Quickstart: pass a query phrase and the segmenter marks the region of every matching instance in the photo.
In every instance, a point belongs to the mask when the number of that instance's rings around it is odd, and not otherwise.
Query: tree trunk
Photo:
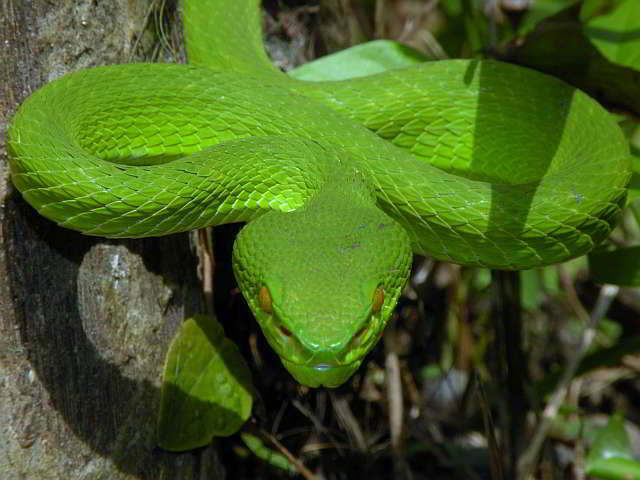
[[[203,310],[196,270],[197,263],[186,234],[155,239],[115,241],[85,236],[59,227],[38,215],[9,183],[6,145],[2,140],[0,170],[0,411],[0,479],[188,479],[225,477],[213,447],[184,454],[170,454],[155,447],[155,425],[164,356],[171,338],[184,317]],[[152,0],[0,0],[1,21],[0,26],[0,131],[5,139],[7,124],[20,103],[37,87],[70,71],[97,65],[141,60],[153,47],[153,35],[145,29]]]

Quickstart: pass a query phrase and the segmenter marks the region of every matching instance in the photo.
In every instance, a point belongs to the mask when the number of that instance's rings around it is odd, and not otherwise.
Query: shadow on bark
[[[162,478],[201,478],[202,470],[219,469],[218,463],[210,457],[216,453],[212,446],[208,461],[203,459],[202,449],[181,454],[170,453],[155,447],[156,414],[160,396],[160,378],[162,362],[169,341],[185,314],[194,314],[200,307],[200,299],[195,297],[195,259],[189,249],[188,236],[183,234],[153,239],[115,241],[89,237],[63,229],[42,218],[18,196],[7,198],[5,220],[3,227],[9,256],[12,260],[8,279],[16,307],[16,319],[24,353],[47,393],[49,405],[55,410],[78,439],[102,457],[110,459],[120,471],[147,480]],[[150,329],[148,345],[140,345],[140,355],[145,355],[148,347],[156,361],[139,363],[139,358],[125,358],[117,364],[107,360],[86,334],[86,314],[81,314],[78,273],[84,257],[90,249],[105,242],[112,245],[121,245],[134,254],[140,256],[149,271],[178,284],[182,293],[167,301],[160,331]],[[67,455],[82,454],[68,450],[73,443],[65,428],[48,429],[43,434],[55,436],[60,449]],[[48,405],[38,406],[49,416]],[[217,479],[225,475],[218,470]],[[132,281],[146,281],[143,277]]]

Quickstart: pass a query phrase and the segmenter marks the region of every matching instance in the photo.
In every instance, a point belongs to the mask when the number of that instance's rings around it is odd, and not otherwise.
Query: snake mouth
[[[340,365],[328,363],[319,363],[312,365],[303,365],[294,363],[281,357],[282,363],[292,376],[300,383],[305,386],[314,388],[321,387],[335,388],[346,382],[359,367],[362,361],[361,359],[346,365]]]
[[[310,367],[317,371],[322,372],[328,371],[337,366],[335,365],[324,363],[320,363]]]

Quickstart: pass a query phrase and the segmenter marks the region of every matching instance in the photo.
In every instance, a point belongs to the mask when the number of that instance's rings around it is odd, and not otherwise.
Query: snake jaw
[[[368,352],[375,347],[382,336],[384,326],[393,309],[396,295],[393,296],[391,305],[377,306],[372,304],[367,318],[360,328],[352,336],[339,343],[330,346],[313,344],[301,341],[294,333],[283,327],[280,319],[278,305],[274,302],[272,311],[269,315],[259,310],[254,310],[267,340],[271,346],[278,354],[283,365],[300,384],[313,388],[322,387],[335,388],[343,384],[357,371]]]
[[[281,357],[281,361],[285,367],[290,373],[300,384],[313,388],[322,387],[335,388],[341,385],[349,379],[361,365],[362,358],[350,364],[344,365],[334,365],[326,363],[321,363],[311,366],[296,364]]]
[[[325,372],[330,370],[335,367],[333,365],[325,363],[318,363],[320,364],[313,365],[312,368],[317,371],[321,372]]]
[[[285,326],[286,322],[282,320],[284,314],[279,307],[278,302],[271,300],[269,312],[263,308],[266,287],[262,287],[248,302],[270,345],[278,354],[283,365],[298,382],[308,387],[315,388],[320,387],[335,388],[347,381],[358,369],[367,353],[375,346],[381,336],[380,328],[386,323],[385,319],[392,309],[387,307],[387,302],[382,305],[372,304],[364,314],[366,319],[352,336],[334,344],[327,345],[305,342]],[[380,297],[381,287],[377,287],[373,295],[373,301]],[[388,299],[395,304],[395,295]],[[278,291],[277,286],[274,291]]]

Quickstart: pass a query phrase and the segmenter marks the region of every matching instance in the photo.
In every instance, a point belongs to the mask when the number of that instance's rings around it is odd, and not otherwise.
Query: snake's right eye
[[[267,287],[266,286],[262,286],[259,292],[258,298],[260,307],[265,313],[271,314],[273,310],[272,305],[272,301],[271,296]]]
[[[382,286],[378,286],[374,292],[372,302],[372,314],[376,315],[380,312],[384,303],[384,289]]]

